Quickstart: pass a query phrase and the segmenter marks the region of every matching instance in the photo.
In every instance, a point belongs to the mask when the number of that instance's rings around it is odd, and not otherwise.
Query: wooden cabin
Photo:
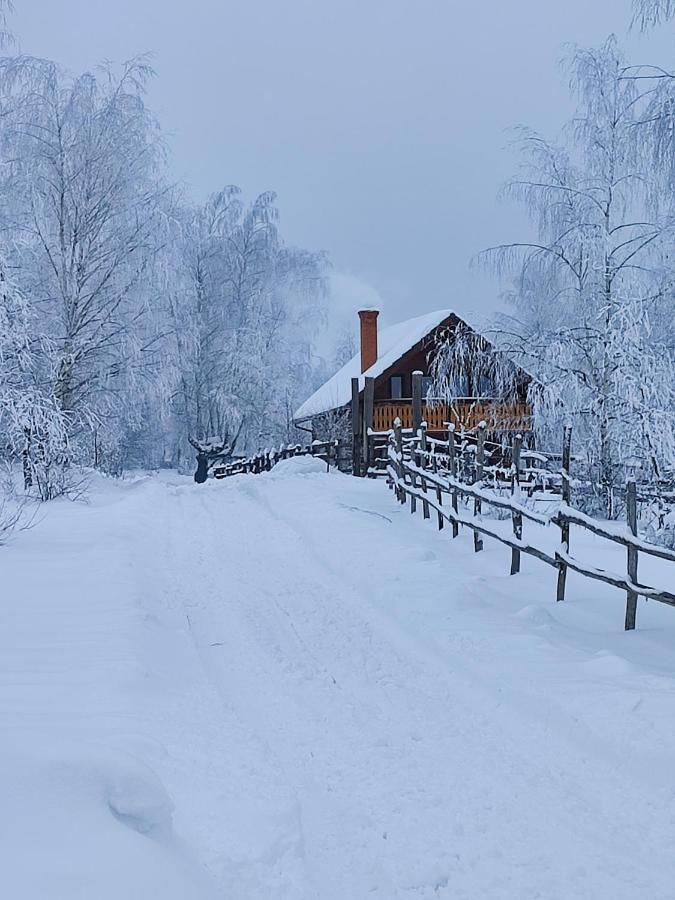
[[[378,310],[360,310],[360,352],[300,406],[293,417],[296,425],[312,432],[313,438],[322,439],[336,434],[341,420],[349,415],[353,377],[358,379],[362,398],[366,377],[374,378],[374,399],[372,429],[377,432],[389,432],[398,416],[404,428],[413,427],[413,372],[422,372],[422,418],[426,421],[430,434],[447,434],[447,423],[453,422],[458,430],[475,428],[481,420],[487,423],[489,433],[494,436],[517,432],[528,433],[532,428],[532,409],[526,397],[531,376],[514,364],[512,399],[505,401],[496,397],[485,377],[467,368],[456,380],[456,394],[447,402],[440,402],[429,395],[432,383],[430,372],[432,359],[441,341],[460,328],[474,337],[489,354],[492,345],[451,310],[442,310],[396,324],[378,332]]]

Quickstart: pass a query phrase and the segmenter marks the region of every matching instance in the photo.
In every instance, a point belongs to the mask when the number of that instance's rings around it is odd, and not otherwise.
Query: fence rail
[[[585,577],[611,585],[626,592],[625,630],[635,629],[637,596],[642,596],[675,607],[675,593],[665,588],[646,585],[638,581],[638,564],[639,554],[675,563],[675,552],[646,542],[637,536],[637,496],[635,480],[628,480],[626,488],[627,522],[621,525],[596,520],[571,506],[571,430],[565,430],[558,478],[562,500],[553,512],[546,514],[533,511],[521,502],[521,480],[523,472],[522,436],[515,435],[510,452],[510,467],[496,466],[503,474],[502,485],[510,485],[510,496],[501,495],[484,483],[495,474],[488,471],[486,448],[479,434],[475,449],[475,461],[469,476],[471,482],[463,480],[468,470],[460,466],[461,452],[451,426],[447,441],[429,441],[424,424],[414,436],[404,435],[399,421],[388,437],[386,472],[389,483],[401,504],[409,501],[412,514],[420,504],[426,520],[435,512],[440,530],[447,522],[452,525],[453,537],[457,537],[461,526],[473,532],[475,552],[483,550],[483,538],[493,539],[511,549],[511,575],[520,573],[521,554],[529,555],[558,570],[556,601],[565,600],[567,571],[571,570]],[[570,555],[570,529],[572,525],[586,530],[605,540],[622,545],[627,551],[626,574],[619,574],[583,563]],[[560,529],[560,547],[553,553],[524,537],[524,522]],[[507,534],[489,524],[480,516],[484,505],[510,514],[512,534]]]
[[[258,474],[271,470],[279,461],[301,456],[309,456],[325,460],[328,469],[332,463],[337,465],[340,458],[341,441],[337,440],[315,441],[308,445],[304,446],[297,444],[283,445],[277,449],[265,449],[250,457],[236,460],[229,463],[213,466],[213,478],[220,479],[240,474]]]

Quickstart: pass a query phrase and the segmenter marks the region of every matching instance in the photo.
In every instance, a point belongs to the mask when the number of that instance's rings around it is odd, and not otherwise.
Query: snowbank
[[[42,509],[43,519],[0,551],[4,586],[0,609],[0,798],[0,897],[17,900],[146,900],[150,897],[175,900],[215,898],[214,883],[197,857],[174,833],[172,812],[174,805],[156,768],[163,755],[156,730],[148,723],[148,693],[161,687],[151,679],[155,656],[147,645],[148,629],[138,576],[139,564],[155,565],[143,555],[148,552],[147,525],[140,511],[153,502],[159,484],[149,478],[122,483],[97,478],[87,504],[57,501]]]
[[[64,900],[96,898],[100,900],[141,900],[156,896],[168,900],[183,900],[187,897],[216,898],[205,872],[178,841],[172,831],[171,802],[155,773],[134,757],[92,744],[54,744],[51,736],[43,735],[39,746],[27,743],[3,750],[0,756],[0,794],[3,798],[0,831],[2,896],[8,898]]]
[[[274,480],[292,478],[299,476],[313,475],[321,473],[326,474],[327,470],[327,466],[325,461],[311,456],[300,456],[278,462],[268,473],[264,473],[266,477]],[[330,472],[334,472],[333,468]]]

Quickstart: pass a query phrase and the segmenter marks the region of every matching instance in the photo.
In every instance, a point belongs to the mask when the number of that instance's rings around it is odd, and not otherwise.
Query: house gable
[[[428,358],[429,350],[435,342],[436,337],[443,329],[455,327],[462,320],[453,313],[451,313],[406,351],[375,379],[375,400],[391,399],[391,378],[400,376],[402,380],[402,397],[412,397],[412,372],[421,371],[424,375],[428,375]]]
[[[359,378],[359,391],[363,390],[366,376],[378,379],[390,370],[415,347],[423,344],[424,340],[443,323],[453,317],[458,320],[451,310],[441,310],[399,323],[382,330],[379,335],[379,355],[377,361],[366,372],[361,373],[361,353],[357,354],[300,406],[293,416],[295,422],[301,422],[331,410],[338,409],[348,404],[351,399],[351,378]]]

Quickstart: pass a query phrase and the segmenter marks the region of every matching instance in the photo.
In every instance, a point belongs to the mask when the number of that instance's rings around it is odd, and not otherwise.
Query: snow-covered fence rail
[[[665,588],[650,586],[637,581],[639,553],[675,564],[675,552],[640,539],[637,534],[637,496],[635,480],[628,480],[626,491],[627,524],[601,522],[570,506],[570,487],[571,433],[566,429],[559,476],[561,487],[562,501],[553,512],[539,513],[521,502],[520,483],[522,457],[521,436],[515,436],[511,450],[510,496],[483,485],[481,478],[485,476],[484,448],[478,440],[472,484],[463,481],[459,471],[454,434],[450,433],[445,454],[430,453],[424,429],[419,432],[416,441],[405,441],[399,424],[389,436],[387,459],[388,480],[401,504],[409,501],[412,514],[420,504],[426,520],[434,510],[440,531],[448,521],[452,526],[453,537],[457,537],[461,526],[473,532],[475,552],[482,551],[484,536],[511,548],[511,575],[519,574],[521,554],[529,555],[558,570],[556,600],[565,600],[567,570],[626,591],[625,630],[634,630],[638,595],[675,607],[675,593]],[[622,545],[627,551],[626,575],[591,566],[576,559],[570,554],[570,526],[582,528],[605,540]],[[560,545],[554,552],[524,537],[524,521],[547,528],[552,526],[560,528]],[[508,516],[509,524],[504,526],[498,521],[487,522],[480,514],[484,505]]]
[[[280,461],[300,456],[310,456],[325,460],[328,469],[331,464],[338,465],[340,458],[341,441],[337,440],[315,441],[308,445],[304,446],[297,444],[283,445],[276,449],[265,449],[249,457],[235,460],[226,464],[218,465],[213,469],[214,478],[221,479],[234,475],[243,474],[257,474],[271,470]]]

